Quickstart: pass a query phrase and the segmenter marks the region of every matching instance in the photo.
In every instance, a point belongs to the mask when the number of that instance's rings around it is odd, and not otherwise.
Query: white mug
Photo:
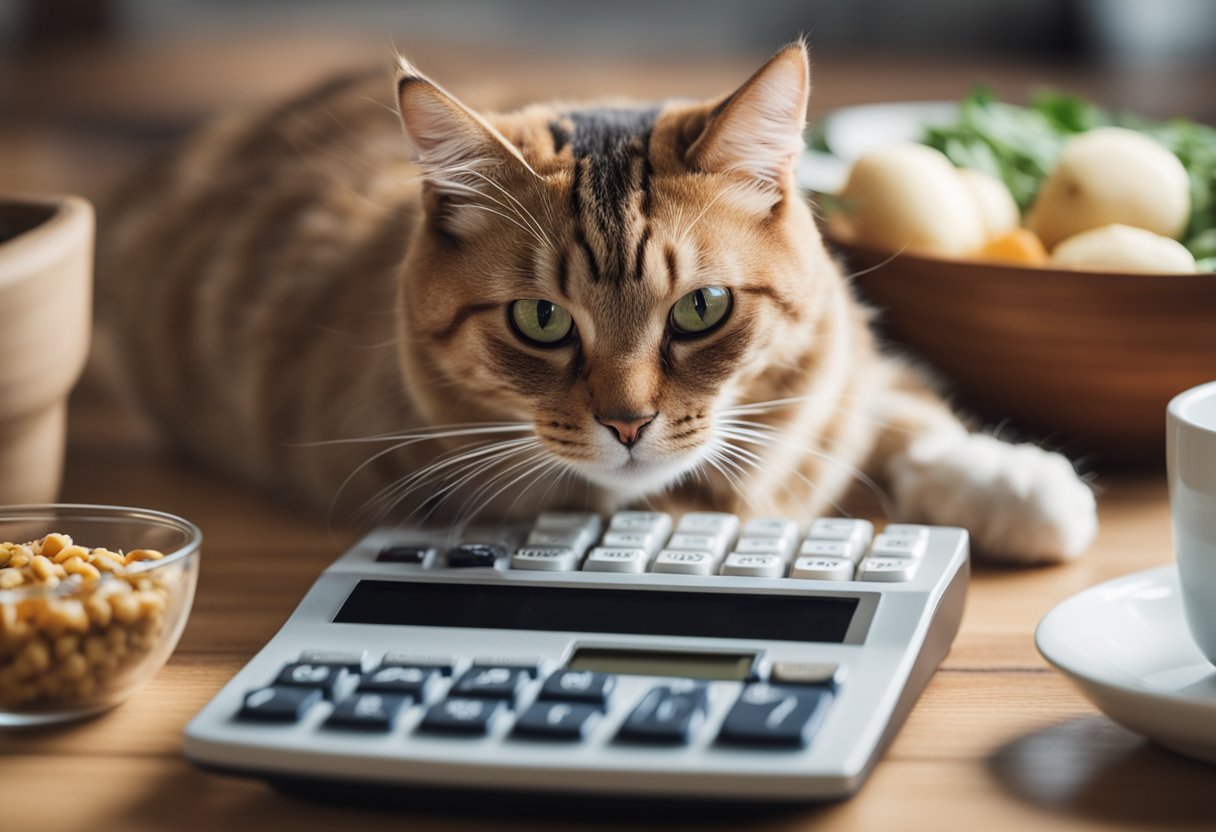
[[[1167,411],[1167,462],[1174,547],[1178,563],[1186,619],[1194,640],[1209,660],[1216,665],[1216,380],[1180,393],[1169,403]]]

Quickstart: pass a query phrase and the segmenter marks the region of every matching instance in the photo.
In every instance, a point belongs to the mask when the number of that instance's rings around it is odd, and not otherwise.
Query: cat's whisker
[[[477,176],[496,189],[516,206],[518,215],[528,220],[540,235],[544,238],[551,248],[555,248],[553,242],[546,233],[544,228],[535,217],[518,199],[499,183],[476,171],[470,171],[473,175]]]
[[[532,423],[520,422],[471,422],[451,424],[422,428],[406,433],[389,433],[329,440],[321,440],[305,443],[284,443],[289,447],[311,447],[331,445],[372,443],[385,441],[414,440],[425,441],[474,435],[498,433],[531,431],[533,427]]]
[[[466,529],[470,522],[504,492],[526,477],[534,475],[538,471],[551,463],[551,459],[546,458],[542,452],[538,461],[535,455],[513,465],[493,478],[477,492],[477,498],[491,489],[494,485],[522,467],[524,471],[496,489],[481,501],[471,511],[467,508],[470,504],[469,500],[461,508],[458,521],[454,524],[454,528],[461,532]]]

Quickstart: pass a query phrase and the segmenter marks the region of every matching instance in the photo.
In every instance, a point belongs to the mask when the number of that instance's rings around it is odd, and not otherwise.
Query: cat
[[[357,506],[373,520],[434,522],[529,514],[553,507],[614,508],[630,504],[802,517],[836,513],[839,497],[858,479],[888,495],[891,518],[967,527],[980,555],[1017,562],[1055,562],[1083,552],[1097,529],[1094,495],[1062,455],[968,431],[922,370],[883,351],[794,181],[810,91],[808,47],[799,41],[780,50],[737,90],[717,100],[532,106],[497,114],[477,113],[400,58],[394,103],[381,102],[382,77],[341,78],[268,112],[231,116],[205,129],[127,188],[102,217],[99,260],[102,320],[132,393],[177,446],[204,462],[314,507]]]

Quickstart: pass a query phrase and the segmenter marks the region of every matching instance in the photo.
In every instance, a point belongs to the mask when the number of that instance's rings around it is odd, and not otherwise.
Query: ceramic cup
[[[1169,403],[1167,411],[1167,465],[1171,504],[1173,537],[1187,622],[1196,643],[1211,662],[1216,665],[1216,380],[1179,394]]]

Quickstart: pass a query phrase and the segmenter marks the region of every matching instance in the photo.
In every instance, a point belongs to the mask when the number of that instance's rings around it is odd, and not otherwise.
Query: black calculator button
[[[800,748],[807,744],[823,718],[833,697],[827,689],[808,687],[804,688],[778,687],[762,684],[747,686],[725,718],[719,736],[719,741],[725,743]]]
[[[238,715],[242,720],[248,720],[289,723],[298,721],[315,705],[322,699],[321,692],[315,688],[270,686],[252,691],[245,696],[242,707]]]
[[[616,684],[616,677],[609,674],[590,671],[564,669],[554,673],[545,680],[539,695],[540,699],[569,701],[590,703],[603,707]]]
[[[447,557],[447,566],[451,568],[493,567],[498,560],[506,556],[507,552],[506,548],[500,545],[492,544],[470,543],[457,546],[449,551]]]
[[[326,726],[374,731],[386,731],[390,729],[401,710],[411,702],[411,697],[393,694],[358,692],[348,697],[337,704],[326,722]]]
[[[645,695],[621,727],[619,737],[631,741],[672,744],[686,744],[704,721],[708,702],[707,689],[703,683],[689,681],[656,687]]]
[[[378,562],[405,564],[424,565],[435,555],[436,551],[433,547],[423,546],[397,545],[389,545],[380,550],[375,559]]]
[[[505,667],[525,671],[532,678],[536,678],[540,669],[540,661],[536,659],[509,657],[491,657],[487,658],[476,658],[472,663],[472,668]]]
[[[316,688],[328,699],[334,699],[338,686],[349,674],[345,668],[339,665],[301,662],[287,664],[280,672],[274,684],[282,686]]]
[[[454,661],[450,658],[439,656],[402,652],[389,652],[384,655],[380,666],[384,667],[392,665],[407,666],[432,669],[444,676],[452,675],[454,667]]]
[[[502,666],[490,667],[473,667],[466,671],[453,685],[450,693],[454,696],[481,697],[503,700],[512,707],[520,691],[527,683],[530,677],[526,669]]]
[[[514,733],[521,736],[549,739],[572,740],[580,740],[585,738],[600,712],[599,706],[575,702],[551,701],[541,701],[533,704],[518,717],[514,729]]]
[[[419,726],[421,730],[474,735],[482,735],[486,734],[493,719],[505,709],[502,700],[460,697],[451,697],[429,707]]]
[[[433,667],[382,665],[361,678],[358,688],[359,692],[370,692],[407,695],[418,701],[424,702],[429,698],[427,694],[440,674],[439,669]]]

